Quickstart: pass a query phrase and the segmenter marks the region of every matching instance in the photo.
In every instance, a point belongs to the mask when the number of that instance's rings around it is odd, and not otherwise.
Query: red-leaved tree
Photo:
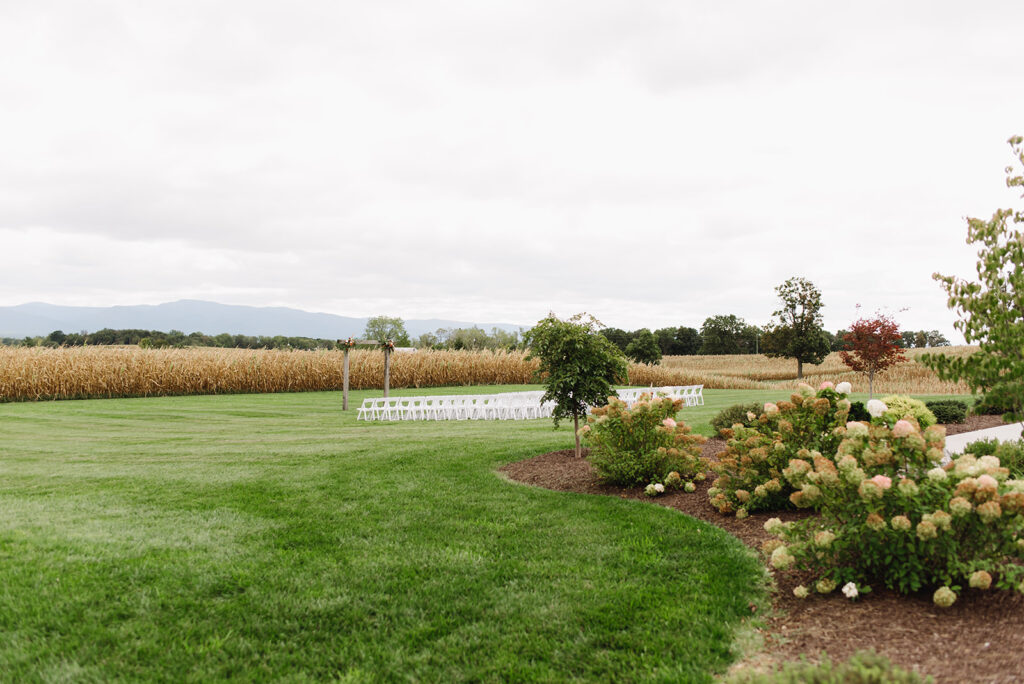
[[[873,380],[874,374],[907,359],[902,355],[899,343],[902,338],[898,326],[889,316],[876,312],[875,318],[862,318],[853,322],[848,333],[843,338],[848,350],[840,351],[841,360],[854,371],[867,374],[869,381],[869,397],[873,397]]]

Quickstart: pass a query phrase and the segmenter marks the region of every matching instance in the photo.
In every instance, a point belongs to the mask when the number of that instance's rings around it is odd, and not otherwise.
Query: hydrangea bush
[[[682,401],[663,397],[658,398],[642,395],[632,408],[617,397],[609,397],[608,406],[594,408],[580,434],[590,448],[588,459],[596,469],[602,482],[622,486],[634,486],[650,482],[661,483],[672,472],[677,473],[670,484],[674,486],[703,474],[708,465],[701,455],[701,446],[707,438],[692,433],[691,428],[684,423],[675,421],[674,417],[682,407]],[[652,484],[652,496],[661,493],[655,491]]]
[[[881,400],[887,407],[884,416],[890,424],[905,417],[911,416],[923,427],[928,427],[937,423],[936,417],[928,408],[924,402],[905,395],[888,395]]]
[[[765,529],[779,538],[765,547],[775,568],[798,567],[816,576],[813,589],[825,594],[844,584],[868,592],[873,582],[903,593],[936,587],[933,600],[939,606],[950,606],[965,586],[1024,590],[1024,507],[1024,481],[1008,479],[1008,472],[994,456],[963,455],[945,467],[940,466],[945,429],[935,425],[922,431],[915,420],[902,419],[891,425],[851,423],[837,431],[844,436],[834,460],[818,456],[792,461],[782,475],[794,491],[791,499],[796,505],[820,508],[821,516],[784,524],[774,517],[765,524]],[[809,594],[807,587],[797,587],[796,596]]]
[[[743,518],[750,512],[788,507],[794,489],[784,476],[784,471],[794,459],[809,462],[835,452],[842,438],[842,433],[836,431],[846,423],[850,402],[829,386],[816,392],[808,385],[802,384],[789,400],[766,404],[753,427],[736,426],[722,433],[727,439],[727,449],[712,467],[717,476],[709,491],[710,503],[722,513],[734,513]]]

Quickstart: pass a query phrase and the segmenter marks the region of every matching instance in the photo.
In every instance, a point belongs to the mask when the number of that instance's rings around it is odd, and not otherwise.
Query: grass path
[[[338,392],[78,401],[0,406],[0,681],[214,680],[489,681],[706,681],[730,662],[736,632],[754,602],[763,605],[762,568],[737,539],[668,509],[608,498],[556,493],[506,482],[493,471],[504,463],[572,445],[569,429],[552,430],[550,421],[367,424],[341,412]],[[687,421],[704,422],[723,405],[778,392],[708,392],[708,406],[682,414]],[[355,406],[367,394],[353,392]]]

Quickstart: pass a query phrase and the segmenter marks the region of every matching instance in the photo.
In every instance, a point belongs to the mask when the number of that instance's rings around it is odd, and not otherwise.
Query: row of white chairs
[[[528,391],[482,395],[466,395],[372,398],[365,398],[357,414],[357,420],[376,420],[389,421],[412,420],[519,420],[551,417],[555,406],[554,402],[541,402],[544,391]],[[685,406],[703,405],[702,385],[622,389],[617,391],[618,396],[630,406],[634,405],[643,394],[683,399]]]
[[[357,420],[382,420],[387,421],[412,420],[518,420],[551,417],[554,407],[554,402],[540,402],[543,392],[521,392],[486,395],[468,395],[374,398],[365,399],[357,414]]]
[[[690,386],[670,386],[643,388],[630,388],[616,391],[618,395],[630,408],[638,401],[641,395],[666,396],[673,399],[681,399],[686,407],[704,405],[704,399],[702,393],[703,385],[692,385]]]

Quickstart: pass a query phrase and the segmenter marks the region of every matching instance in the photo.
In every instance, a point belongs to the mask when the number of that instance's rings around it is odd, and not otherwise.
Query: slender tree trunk
[[[385,347],[385,353],[384,382],[383,393],[384,397],[388,399],[389,393],[390,367],[390,350]]]
[[[803,377],[803,373],[802,369],[803,363],[798,357],[797,361],[798,373],[798,378],[796,379],[802,379]]]
[[[349,371],[350,367],[349,362],[349,349],[347,346],[344,350],[343,371],[343,411],[348,411],[349,389]]]
[[[575,455],[577,458],[581,458],[581,444],[579,434],[579,419],[578,414],[573,414],[574,424],[575,448]]]
[[[873,370],[869,372],[869,402],[873,397],[873,380],[874,372]]]

